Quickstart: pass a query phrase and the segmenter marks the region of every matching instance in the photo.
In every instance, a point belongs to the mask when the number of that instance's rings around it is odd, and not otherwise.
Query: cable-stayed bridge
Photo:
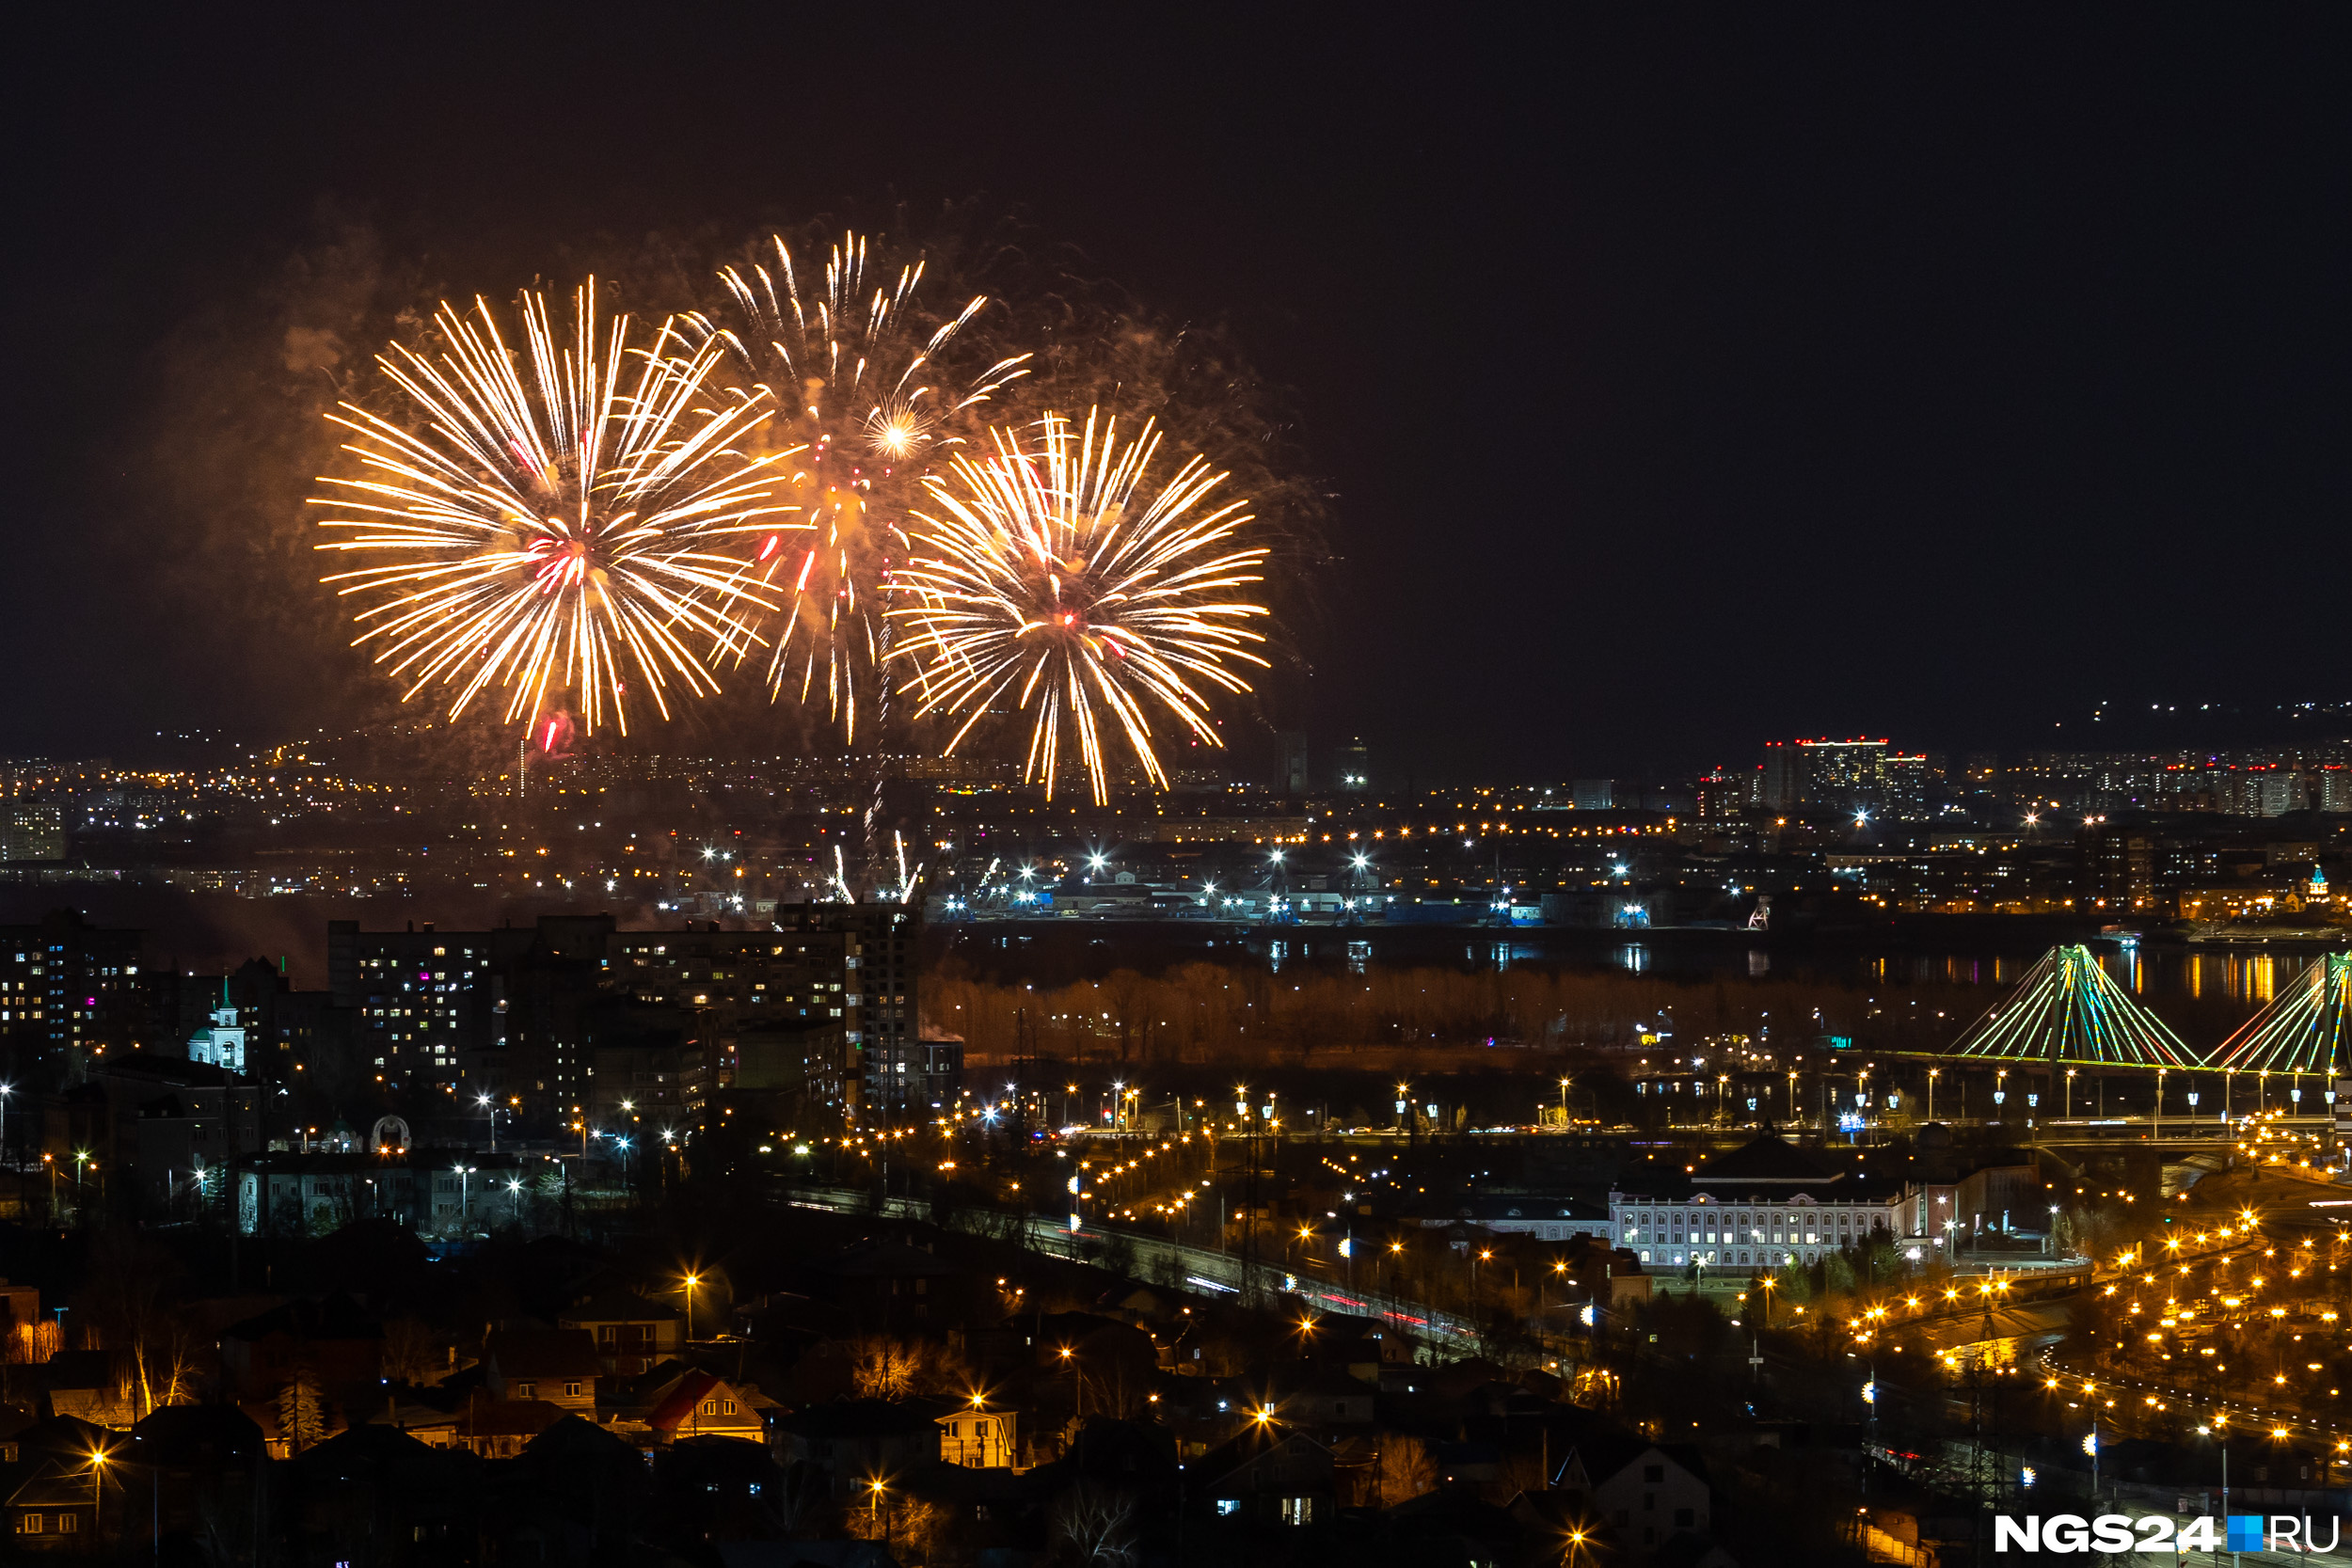
[[[2206,1067],[2208,1061],[2113,980],[2087,946],[2078,944],[2054,947],[2026,972],[2013,992],[1972,1023],[1943,1054],[1961,1059],[2117,1069],[2180,1069]]]

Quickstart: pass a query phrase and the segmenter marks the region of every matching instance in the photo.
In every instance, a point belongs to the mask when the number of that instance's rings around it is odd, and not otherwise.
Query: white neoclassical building
[[[1903,1183],[1871,1179],[1767,1133],[1692,1170],[1628,1168],[1609,1196],[1611,1232],[1617,1244],[1633,1250],[1644,1264],[1659,1269],[1697,1266],[1736,1271],[1776,1268],[1791,1261],[1811,1263],[1882,1228],[1894,1238],[1906,1235]]]

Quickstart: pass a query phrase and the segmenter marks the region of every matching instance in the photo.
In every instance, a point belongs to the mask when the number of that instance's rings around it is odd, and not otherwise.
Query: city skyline
[[[167,1564],[743,1568],[1981,1568],[2008,1552],[2305,1552],[2352,1500],[2352,671],[2342,607],[2352,383],[2352,14],[2331,9],[689,8],[40,9],[12,29],[0,562],[0,1527],[16,1559]]]

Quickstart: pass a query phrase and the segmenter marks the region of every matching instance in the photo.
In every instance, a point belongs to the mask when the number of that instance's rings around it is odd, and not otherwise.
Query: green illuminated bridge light
[[[2025,973],[2016,990],[1970,1026],[1949,1050],[1949,1055],[1977,1059],[2173,1069],[2207,1067],[2205,1058],[2183,1042],[2166,1024],[2116,984],[2086,945],[2055,946]]]

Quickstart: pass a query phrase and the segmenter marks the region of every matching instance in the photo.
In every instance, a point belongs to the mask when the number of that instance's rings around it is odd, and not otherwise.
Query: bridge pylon
[[[2010,995],[1986,1012],[1961,1035],[1946,1054],[1969,1059],[2154,1069],[2204,1068],[2207,1061],[2117,984],[2085,945],[2055,946],[2026,972]]]
[[[2263,1010],[2234,1032],[2215,1053],[2213,1066],[2233,1072],[2324,1074],[2332,1089],[2334,1077],[2352,1065],[2347,1058],[2347,1029],[2352,1027],[2352,952],[2325,954]]]

